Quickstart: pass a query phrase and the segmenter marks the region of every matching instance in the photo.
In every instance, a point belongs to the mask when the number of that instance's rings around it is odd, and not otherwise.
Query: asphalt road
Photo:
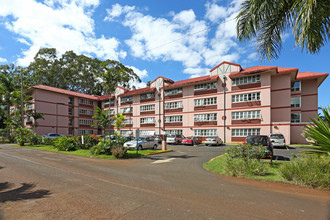
[[[121,160],[108,160],[80,157],[11,146],[7,145],[0,145],[0,206],[1,212],[0,219],[131,219],[329,219],[329,192],[298,187],[287,184],[260,182],[249,180],[226,177],[206,171],[202,168],[202,164],[211,158],[224,153],[224,147],[199,147],[175,146],[173,152],[144,157],[139,159]]]

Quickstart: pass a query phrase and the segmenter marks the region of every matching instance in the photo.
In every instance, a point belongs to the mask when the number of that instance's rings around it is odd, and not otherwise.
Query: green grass
[[[28,148],[41,150],[46,151],[54,152],[79,156],[89,157],[107,159],[116,159],[114,156],[110,155],[92,155],[89,150],[81,149],[73,151],[60,151],[56,149],[51,145],[38,145],[30,146],[32,145],[19,146],[17,145],[15,146]],[[136,154],[136,151],[130,150],[128,150],[126,155],[124,159],[134,158],[138,158],[146,155],[147,154],[155,152],[161,152],[161,150],[146,150],[138,151],[138,154]]]
[[[271,167],[269,171],[266,176],[262,176],[250,175],[244,177],[258,180],[268,181],[272,181],[287,182],[279,175],[278,170],[279,166],[284,162],[273,161],[273,165]],[[211,161],[204,163],[203,167],[207,170],[213,172],[225,175],[224,169],[226,162],[227,158],[226,156],[223,156],[216,158]],[[269,163],[268,159],[264,161],[261,162],[263,163]]]

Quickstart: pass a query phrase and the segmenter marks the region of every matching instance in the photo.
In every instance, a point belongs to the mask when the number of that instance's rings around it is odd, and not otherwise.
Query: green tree
[[[125,124],[124,126],[123,122],[125,118],[125,116],[123,114],[119,113],[118,113],[114,116],[113,117],[114,122],[114,126],[116,129],[118,134],[120,135],[120,133],[121,129],[125,127]]]
[[[321,47],[327,43],[329,36],[330,5],[328,0],[246,0],[242,3],[242,7],[237,17],[237,37],[239,41],[250,40],[256,37],[258,51],[262,58],[267,58],[270,60],[278,57],[282,46],[282,39],[281,34],[292,28],[295,39],[295,46],[300,45],[303,51],[305,47],[307,52],[314,54],[320,51]]]
[[[37,109],[29,109],[31,110],[26,110],[25,113],[27,117],[31,117],[33,118],[32,127],[32,128],[34,132],[37,127],[38,127],[39,123],[37,122],[39,119],[43,119],[44,121],[44,113],[39,113],[35,110]]]
[[[110,119],[109,121],[110,116],[109,111],[105,110],[102,111],[98,106],[95,110],[96,110],[92,118],[95,119],[95,123],[94,123],[90,126],[94,127],[98,126],[98,127],[103,129],[102,134],[104,137],[105,135],[105,129],[110,123]]]
[[[312,123],[313,124],[306,125],[304,129],[304,136],[314,141],[313,145],[315,145],[317,149],[330,153],[330,107],[328,106],[329,107],[321,108],[324,116],[323,120],[319,115],[317,115],[317,119],[311,119]]]

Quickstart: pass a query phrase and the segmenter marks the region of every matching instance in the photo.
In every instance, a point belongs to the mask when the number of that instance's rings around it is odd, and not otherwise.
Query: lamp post
[[[223,95],[224,93],[223,100],[224,98],[223,104],[224,102],[223,109],[223,115],[224,129],[223,127],[224,131],[224,143],[226,143],[226,81],[225,83],[226,79],[226,77],[227,76],[223,75]]]
[[[158,93],[159,101],[159,118],[158,122],[159,130],[159,135],[162,135],[161,134],[161,92],[160,94],[161,88]],[[160,136],[158,136],[160,137],[162,136]]]
[[[58,105],[66,105],[63,103],[58,103],[57,101],[56,106],[56,132],[58,135]],[[79,125],[79,120],[78,123]]]

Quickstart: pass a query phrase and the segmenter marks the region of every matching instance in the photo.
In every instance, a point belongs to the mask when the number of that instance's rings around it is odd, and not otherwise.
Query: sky
[[[0,65],[12,63],[22,66],[28,66],[40,48],[55,48],[61,53],[71,50],[78,54],[82,54],[103,60],[110,59],[117,60],[131,68],[141,77],[142,83],[136,83],[136,87],[144,87],[147,81],[151,81],[160,76],[164,76],[176,81],[209,74],[209,70],[223,61],[233,62],[239,64],[244,68],[260,65],[299,68],[299,72],[314,72],[329,73],[330,62],[330,45],[326,44],[317,55],[308,54],[299,47],[294,47],[294,38],[290,30],[283,34],[283,48],[278,59],[270,62],[259,57],[254,41],[240,43],[236,38],[236,23],[235,18],[240,8],[241,0],[175,0],[117,0],[0,0]],[[330,91],[330,77],[328,77],[319,88],[319,106],[326,106],[330,104],[328,95]]]

